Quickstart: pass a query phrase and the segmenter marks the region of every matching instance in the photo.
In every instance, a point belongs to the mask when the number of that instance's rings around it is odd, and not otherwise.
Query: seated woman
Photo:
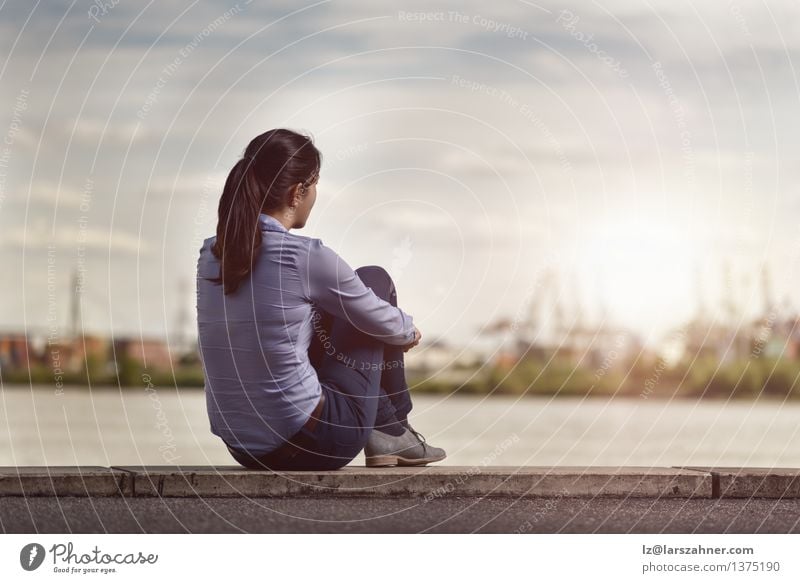
[[[254,138],[228,175],[220,201],[216,236],[204,240],[197,266],[197,312],[200,356],[204,367],[206,399],[211,431],[225,442],[234,460],[249,468],[316,470],[341,468],[365,448],[366,466],[422,465],[445,459],[445,450],[431,446],[407,421],[412,407],[404,372],[404,353],[418,344],[421,336],[410,316],[398,307],[394,283],[383,267],[367,266],[354,270],[321,240],[289,232],[304,227],[315,201],[322,156],[309,137],[284,129],[273,129]]]

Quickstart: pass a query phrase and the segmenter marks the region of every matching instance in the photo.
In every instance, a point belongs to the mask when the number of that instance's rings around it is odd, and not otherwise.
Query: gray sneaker
[[[375,429],[371,431],[365,446],[366,467],[397,466],[415,466],[443,460],[447,456],[443,449],[429,445],[421,434],[407,425],[403,434],[398,436],[388,434]]]

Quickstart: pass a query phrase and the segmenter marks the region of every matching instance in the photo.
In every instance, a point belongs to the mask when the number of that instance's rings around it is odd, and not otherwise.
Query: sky
[[[181,337],[194,334],[194,282],[197,254],[204,238],[214,235],[218,200],[226,175],[251,139],[269,128],[284,127],[310,134],[324,155],[317,203],[302,234],[320,238],[351,265],[382,264],[397,281],[399,301],[428,339],[439,338],[464,347],[487,340],[482,328],[490,322],[552,313],[557,302],[572,324],[620,326],[655,340],[698,313],[723,319],[726,300],[744,317],[763,309],[761,270],[766,267],[774,300],[789,311],[799,306],[800,120],[800,10],[794,2],[677,1],[378,3],[333,0],[314,2],[39,1],[7,0],[0,5],[0,257],[5,273],[0,315],[0,329],[69,334],[72,273],[78,272],[82,324],[87,332]]]

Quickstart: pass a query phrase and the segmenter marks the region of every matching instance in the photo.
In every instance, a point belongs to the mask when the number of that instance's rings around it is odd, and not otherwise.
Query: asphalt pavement
[[[444,497],[430,500],[418,497],[312,498],[134,498],[112,497],[12,497],[0,497],[0,531],[7,533],[474,533],[800,533],[800,499],[591,498],[567,497],[533,498]]]

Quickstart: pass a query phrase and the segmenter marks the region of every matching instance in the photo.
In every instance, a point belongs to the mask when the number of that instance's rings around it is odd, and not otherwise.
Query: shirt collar
[[[270,215],[263,213],[259,213],[259,220],[262,230],[276,231],[283,232],[288,232],[288,230],[275,218]]]

